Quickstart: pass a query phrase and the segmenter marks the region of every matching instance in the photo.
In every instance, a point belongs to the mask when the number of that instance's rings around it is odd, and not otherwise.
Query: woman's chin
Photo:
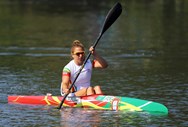
[[[83,63],[83,61],[78,61],[78,65],[82,65]]]

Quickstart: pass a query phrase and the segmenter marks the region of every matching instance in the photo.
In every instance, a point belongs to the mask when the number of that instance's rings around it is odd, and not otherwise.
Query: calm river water
[[[78,39],[84,43],[86,48],[89,48],[95,41],[99,33],[105,17],[108,11],[114,4],[116,0],[97,0],[93,1],[81,0],[70,1],[60,0],[1,0],[0,3],[0,115],[0,126],[10,127],[15,126],[35,126],[39,127],[56,126],[72,127],[113,126],[147,126],[156,127],[160,126],[179,127],[188,126],[187,116],[188,110],[188,51],[187,33],[188,23],[187,25],[188,0],[120,0],[123,7],[122,15],[119,18],[105,33],[98,44],[96,50],[109,62],[109,67],[104,70],[97,70],[93,71],[92,84],[101,86],[105,94],[110,95],[114,95],[125,96],[155,101],[163,104],[167,106],[169,110],[169,115],[165,116],[159,116],[141,113],[119,112],[69,108],[64,108],[60,111],[48,106],[38,106],[12,105],[7,103],[7,95],[44,95],[49,92],[55,95],[60,95],[59,90],[61,79],[61,74],[63,66],[70,60],[70,47],[73,40]]]

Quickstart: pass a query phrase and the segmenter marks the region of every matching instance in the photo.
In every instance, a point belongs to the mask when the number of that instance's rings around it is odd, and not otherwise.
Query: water
[[[43,95],[50,92],[54,95],[60,95],[59,90],[61,79],[61,72],[63,67],[70,59],[69,50],[71,43],[74,39],[79,39],[89,48],[93,43],[97,37],[107,12],[115,2],[112,0],[90,2],[83,0],[72,2],[54,0],[54,2],[38,0],[16,1],[1,0],[0,5],[0,104],[0,126],[92,126],[150,126],[154,127],[163,126],[179,126],[183,127],[188,125],[187,116],[188,78],[188,55],[187,51],[188,47],[187,38],[187,1],[183,0],[163,0],[143,1],[133,0],[121,1],[123,8],[123,12],[121,16],[103,36],[97,46],[98,52],[109,62],[109,69],[93,71],[92,84],[101,86],[105,94],[131,97],[155,101],[163,104],[167,106],[169,110],[169,116],[159,116],[142,113],[137,113],[93,110],[69,108],[65,108],[60,111],[48,106],[32,106],[7,104],[7,95]]]

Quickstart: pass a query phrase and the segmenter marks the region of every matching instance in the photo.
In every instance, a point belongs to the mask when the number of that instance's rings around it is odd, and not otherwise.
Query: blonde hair
[[[84,47],[84,45],[78,40],[74,40],[72,44],[71,53],[72,55],[74,51],[74,50],[76,47],[80,47],[84,50],[85,50]]]

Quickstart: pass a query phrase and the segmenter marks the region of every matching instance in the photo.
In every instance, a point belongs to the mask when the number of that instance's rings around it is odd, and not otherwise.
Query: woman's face
[[[72,55],[73,58],[75,63],[78,65],[82,65],[85,59],[85,51],[80,47],[75,47],[73,52]]]

